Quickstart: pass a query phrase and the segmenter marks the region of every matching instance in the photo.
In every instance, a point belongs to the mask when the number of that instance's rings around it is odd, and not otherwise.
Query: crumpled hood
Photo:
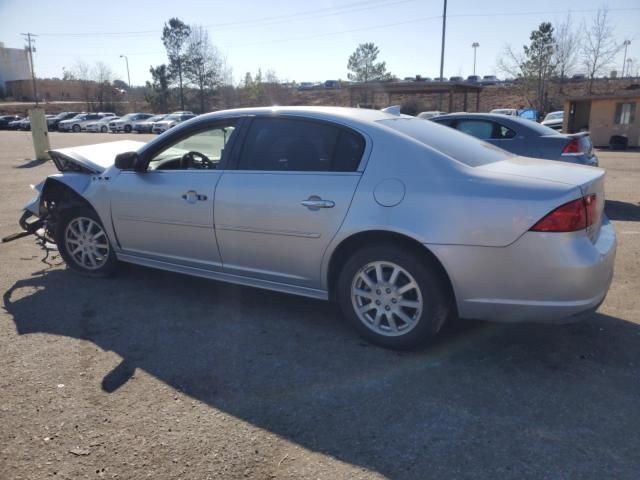
[[[48,152],[59,171],[85,171],[88,173],[101,173],[114,164],[116,156],[121,153],[136,151],[144,145],[144,142],[128,140],[118,141],[75,147],[52,150]]]

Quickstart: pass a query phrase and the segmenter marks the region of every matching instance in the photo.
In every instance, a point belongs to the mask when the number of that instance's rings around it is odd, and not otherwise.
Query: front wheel
[[[405,251],[390,245],[379,245],[364,248],[356,252],[346,263],[339,277],[337,287],[337,298],[344,315],[361,335],[373,343],[388,348],[403,350],[420,346],[437,333],[450,315],[451,303],[444,280],[438,269],[428,257]]]
[[[60,214],[56,226],[55,238],[58,249],[66,264],[72,269],[87,276],[100,277],[108,276],[114,272],[117,263],[117,259],[101,221],[93,210],[87,207],[66,210]]]
[[[124,128],[125,133],[131,133],[132,129],[132,126],[130,125],[125,125]]]

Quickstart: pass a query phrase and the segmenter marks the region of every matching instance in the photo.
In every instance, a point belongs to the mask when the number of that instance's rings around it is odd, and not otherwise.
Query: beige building
[[[629,147],[640,147],[640,91],[631,91],[614,95],[571,97],[564,100],[564,122],[563,131],[569,133],[584,131],[589,131],[594,145],[599,147],[608,146],[612,136],[622,136],[627,138]]]
[[[4,91],[6,88],[6,83],[10,81],[31,79],[28,51],[24,49],[10,48],[5,48],[4,43],[0,42],[0,90]]]

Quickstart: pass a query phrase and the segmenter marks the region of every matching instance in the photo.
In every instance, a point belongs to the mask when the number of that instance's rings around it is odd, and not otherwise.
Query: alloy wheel
[[[416,327],[423,311],[423,297],[418,283],[408,271],[395,263],[384,261],[375,261],[367,264],[356,273],[353,279],[351,289],[351,298],[354,311],[362,323],[368,328],[377,334],[385,336],[395,336],[404,335]]]
[[[94,220],[86,217],[77,217],[70,221],[65,230],[65,244],[67,252],[80,267],[90,270],[96,270],[103,266],[107,261],[109,256],[110,250],[108,239],[105,232],[100,224]]]

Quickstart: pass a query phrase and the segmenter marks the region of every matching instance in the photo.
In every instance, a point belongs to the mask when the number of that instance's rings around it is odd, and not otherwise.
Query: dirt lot
[[[0,321],[0,479],[83,478],[160,479],[277,478],[352,479],[361,478],[422,479],[434,478],[637,479],[640,471],[640,171],[640,153],[600,153],[601,163],[607,170],[607,210],[618,231],[619,246],[614,283],[607,300],[592,318],[574,325],[506,325],[464,321],[448,328],[435,344],[422,352],[399,354],[366,345],[342,321],[333,304],[124,265],[115,279],[89,280],[71,273],[27,238],[0,247],[2,308]],[[0,237],[14,232],[21,207],[33,195],[27,186],[54,172],[52,164],[31,161],[30,133],[0,131]],[[114,140],[113,134],[51,134],[53,147]]]

